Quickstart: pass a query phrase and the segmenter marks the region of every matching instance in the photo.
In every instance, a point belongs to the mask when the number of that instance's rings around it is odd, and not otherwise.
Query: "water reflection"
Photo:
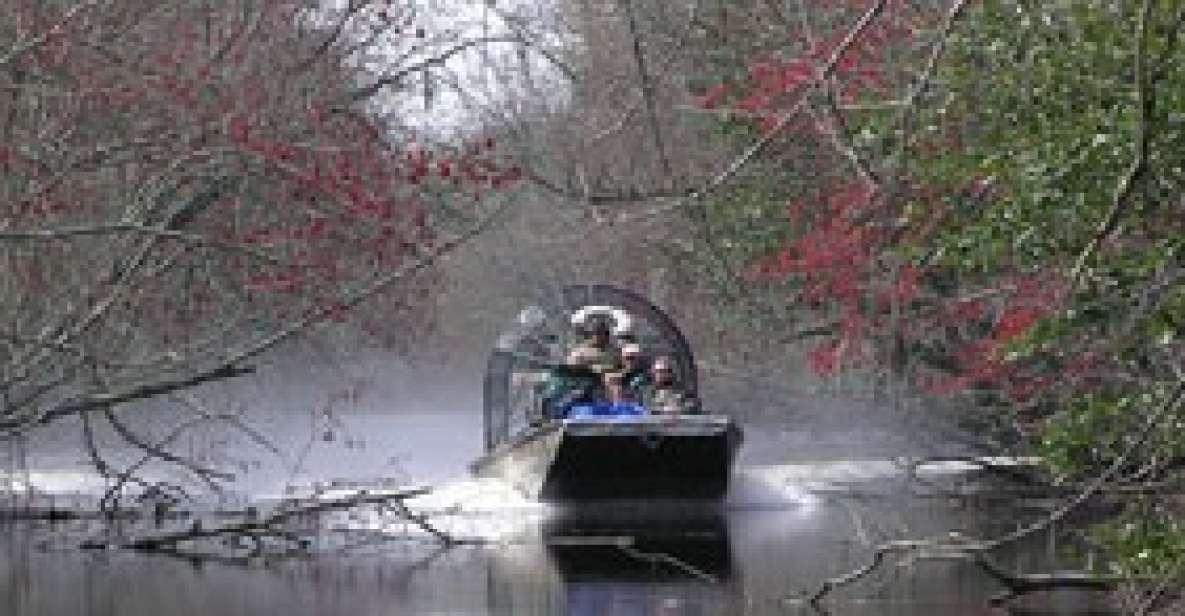
[[[562,511],[546,525],[543,533],[549,561],[562,579],[563,613],[579,616],[603,614],[621,614],[633,616],[668,614],[719,614],[728,605],[736,602],[734,581],[734,564],[727,522],[721,510],[711,509],[691,515],[663,515],[657,512],[645,517],[618,517],[589,508]]]

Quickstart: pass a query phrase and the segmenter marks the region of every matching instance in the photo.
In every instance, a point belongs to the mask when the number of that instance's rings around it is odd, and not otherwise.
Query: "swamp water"
[[[951,499],[907,482],[900,468],[888,461],[834,461],[740,466],[729,501],[720,510],[687,509],[659,514],[557,509],[526,501],[495,482],[460,479],[438,480],[435,492],[408,503],[444,531],[474,543],[445,548],[401,518],[368,511],[327,516],[317,523],[322,538],[312,555],[228,561],[116,550],[79,550],[63,540],[100,532],[92,522],[0,522],[0,614],[7,616],[147,616],[487,614],[540,615],[819,614],[793,597],[867,562],[873,545],[890,539],[931,537],[955,531],[975,538],[997,536],[1039,516],[1050,503],[1021,503],[987,494],[972,500]],[[958,560],[892,558],[869,576],[828,596],[821,604],[828,614],[891,615],[1086,614],[1109,613],[1103,596],[1069,592],[1035,594],[994,609],[987,601],[1003,588],[971,563]],[[1070,529],[1054,527],[996,555],[1000,563],[1019,573],[1086,566],[1091,557]],[[383,443],[373,437],[362,451],[313,451],[304,466],[323,469],[326,478],[383,465],[405,441]],[[472,450],[453,447],[413,475],[460,476],[457,464],[472,457]],[[33,460],[43,482],[65,482],[70,469]],[[965,483],[964,469],[947,468],[930,473],[948,487]],[[256,477],[252,498],[269,499],[269,483]],[[415,440],[434,442],[426,432]]]

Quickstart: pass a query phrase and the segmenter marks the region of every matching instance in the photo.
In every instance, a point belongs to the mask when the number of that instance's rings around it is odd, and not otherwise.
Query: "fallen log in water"
[[[265,517],[260,517],[254,508],[247,508],[241,521],[207,528],[198,519],[188,528],[116,542],[105,540],[87,540],[79,546],[84,549],[103,549],[115,547],[140,551],[178,553],[178,545],[185,542],[217,538],[248,537],[258,542],[261,538],[270,537],[284,540],[303,548],[307,547],[307,540],[283,528],[289,522],[333,511],[340,511],[371,505],[391,507],[399,516],[412,522],[446,546],[458,543],[454,538],[433,526],[428,519],[408,509],[403,501],[428,494],[432,489],[424,487],[390,492],[372,492],[363,490],[344,496],[333,498],[292,499],[284,501]]]

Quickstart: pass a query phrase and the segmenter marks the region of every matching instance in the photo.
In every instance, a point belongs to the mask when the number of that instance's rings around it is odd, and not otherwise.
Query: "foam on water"
[[[528,535],[546,518],[549,508],[544,504],[528,499],[508,485],[493,479],[465,479],[445,482],[426,494],[404,501],[413,514],[422,516],[433,528],[459,540],[487,542],[511,542]],[[342,530],[375,532],[396,536],[429,536],[429,530],[399,512],[383,511],[350,512],[337,518],[333,526]],[[347,491],[326,491],[318,496],[327,499],[349,496]]]
[[[737,469],[729,495],[728,502],[730,508],[807,507],[817,506],[825,494],[850,490],[855,486],[871,485],[889,478],[900,478],[903,474],[902,467],[893,461],[883,460],[848,460],[824,462],[746,466]]]
[[[106,490],[106,482],[102,477],[92,471],[69,471],[47,470],[45,471],[30,471],[26,473],[18,473],[10,480],[6,473],[0,473],[0,482],[6,489],[11,485],[12,492],[19,493],[29,491],[44,495],[64,495],[68,494],[89,495],[100,495]]]
[[[446,482],[427,494],[409,501],[408,505],[427,511],[503,512],[515,510],[525,511],[536,510],[544,506],[530,499],[509,485],[496,479],[463,478]]]

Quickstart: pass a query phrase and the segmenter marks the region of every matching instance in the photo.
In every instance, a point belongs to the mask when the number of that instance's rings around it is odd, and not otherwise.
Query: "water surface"
[[[731,498],[721,509],[699,508],[642,516],[578,509],[562,511],[525,500],[501,485],[464,479],[464,463],[475,456],[480,443],[469,416],[420,414],[400,417],[352,418],[327,438],[317,420],[269,427],[291,450],[306,447],[302,457],[244,465],[237,499],[274,499],[294,477],[306,483],[400,475],[403,479],[437,484],[436,492],[411,504],[448,532],[483,543],[444,549],[398,518],[369,513],[325,519],[320,529],[328,539],[315,555],[234,563],[112,550],[82,551],[52,537],[78,538],[100,529],[21,522],[0,524],[0,614],[15,616],[144,616],[426,614],[519,615],[572,614],[674,615],[815,613],[793,597],[865,562],[875,544],[891,539],[929,537],[953,531],[972,536],[994,536],[1040,516],[1046,503],[1019,503],[987,497],[972,501],[944,498],[907,484],[898,467],[887,459],[831,459],[784,464],[745,464],[738,472]],[[883,568],[826,599],[827,613],[857,615],[1054,613],[1073,614],[1106,613],[1101,597],[1068,593],[1027,598],[1006,609],[991,609],[987,600],[1002,588],[971,564],[957,561],[891,559]],[[1091,557],[1068,528],[1052,528],[999,555],[1001,563],[1021,573],[1083,567]],[[102,487],[79,457],[40,452],[32,461],[37,482],[84,491]],[[964,481],[960,474],[940,473],[934,477],[953,487]]]

